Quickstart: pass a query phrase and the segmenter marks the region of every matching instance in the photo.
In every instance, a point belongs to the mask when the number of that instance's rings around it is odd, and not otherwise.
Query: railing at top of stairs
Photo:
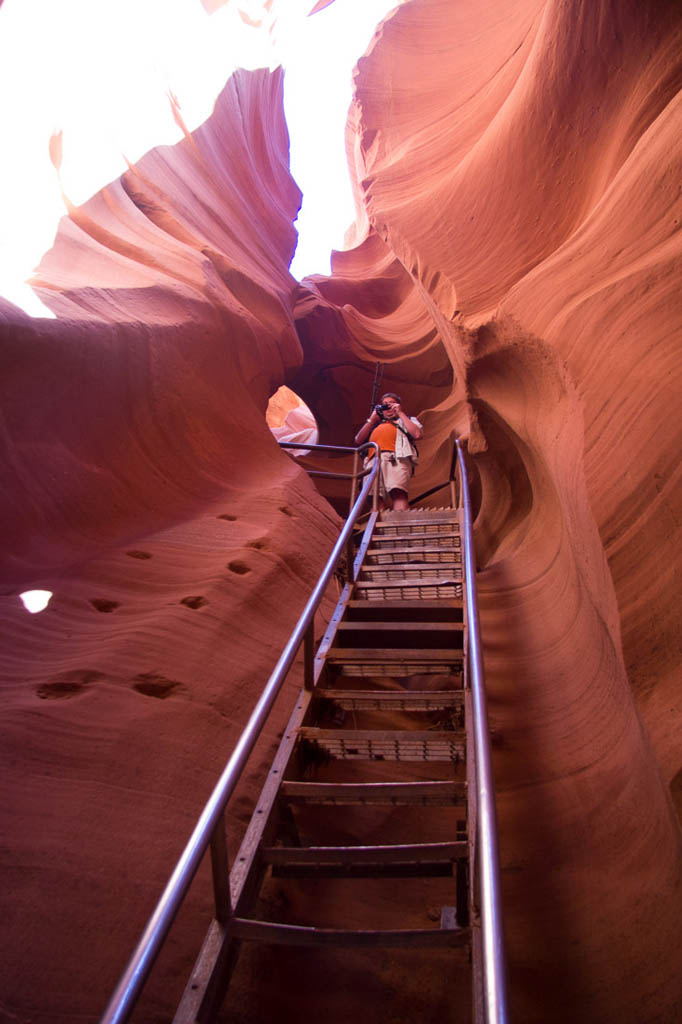
[[[378,499],[378,458],[366,469],[360,470],[361,453],[378,447],[369,442],[357,448],[304,444],[280,443],[282,448],[353,454],[353,473],[330,473],[314,470],[310,474],[352,480],[350,513],[310,597],[212,793],[101,1018],[100,1024],[123,1024],[128,1021],[206,851],[210,849],[217,922],[224,924],[231,914],[230,880],[226,846],[225,809],[302,643],[304,647],[304,679],[306,688],[312,687],[314,650],[314,616],[339,561],[345,551],[349,583],[355,580],[375,522]],[[469,630],[468,658],[474,713],[474,736],[477,800],[477,853],[482,941],[482,1008],[486,1024],[508,1024],[504,938],[500,890],[497,829],[486,699],[476,591],[472,517],[463,445],[456,439],[448,479],[416,500],[449,486],[453,508],[456,504],[455,475],[458,467],[463,521],[463,537]],[[359,554],[355,558],[352,531],[371,492],[373,510]],[[358,481],[364,477],[364,484],[357,495]]]

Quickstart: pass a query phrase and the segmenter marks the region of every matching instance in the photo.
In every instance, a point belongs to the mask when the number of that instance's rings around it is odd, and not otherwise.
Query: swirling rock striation
[[[207,123],[175,146],[157,149],[62,221],[53,248],[40,263],[35,285],[58,319],[31,319],[5,302],[1,307],[2,469],[2,677],[3,863],[7,901],[0,925],[2,1019],[97,1019],[304,604],[338,532],[338,518],[295,464],[278,450],[265,419],[268,398],[303,359],[291,314],[295,280],[288,273],[300,193],[289,174],[281,72],[235,73]],[[183,952],[152,976],[140,1012],[141,1020],[169,1019],[212,906],[208,879],[200,873],[194,897],[197,916],[181,919],[176,935]],[[300,680],[294,672],[228,815],[231,857],[258,790],[260,768],[271,758]],[[55,592],[46,612],[29,617],[19,603],[18,591],[38,586]]]
[[[64,221],[35,283],[60,318],[38,322],[6,309],[3,350],[5,481],[17,501],[4,521],[6,593],[32,583],[56,590],[48,612],[30,620],[5,598],[3,612],[12,638],[1,661],[10,711],[4,731],[9,809],[21,823],[9,848],[14,909],[46,972],[40,1006],[17,949],[18,924],[4,922],[4,961],[13,973],[11,1012],[94,1014],[111,985],[145,915],[121,913],[133,890],[150,905],[186,833],[245,717],[338,524],[303,474],[276,450],[265,420],[267,399],[286,383],[314,413],[322,442],[347,443],[367,414],[375,363],[386,362],[385,381],[426,424],[415,494],[446,478],[454,432],[468,438],[474,480],[482,616],[497,778],[513,1014],[524,1021],[676,1021],[682,1001],[679,962],[682,844],[671,795],[681,798],[679,544],[680,540],[679,399],[682,20],[677,4],[606,0],[408,0],[386,19],[357,68],[346,139],[358,211],[346,251],[334,254],[332,275],[296,283],[288,274],[299,195],[288,174],[279,75],[239,73],[228,85],[210,122],[175,147],[157,150]],[[368,1019],[362,992],[394,984],[397,960],[386,959],[349,992],[323,963],[325,1010],[333,1020]],[[186,922],[170,959],[152,982],[146,1013],[163,1018],[187,968],[185,945],[200,926]],[[396,1020],[453,1012],[450,992],[427,992],[434,978],[416,971]],[[102,993],[83,994],[79,968],[105,919],[112,959],[101,970]],[[286,966],[272,969],[283,1016],[319,1012],[316,990],[293,991]],[[272,990],[261,996],[258,958],[240,982],[245,1014],[276,1005]],[[259,778],[255,767],[230,819],[239,828]],[[281,717],[271,727],[258,765],[266,763]],[[311,896],[301,890],[296,908],[312,911]],[[208,889],[201,881],[198,899],[208,913]],[[57,936],[65,955],[50,958]]]
[[[513,1008],[519,1020],[675,1020],[682,1002],[678,959],[682,878],[680,832],[667,785],[679,779],[679,576],[676,568],[680,537],[679,411],[680,266],[682,257],[680,167],[681,18],[677,4],[531,2],[522,4],[412,0],[389,15],[358,67],[347,141],[359,210],[353,250],[343,254],[343,267],[359,266],[377,238],[409,276],[453,368],[452,394],[422,417],[432,437],[434,412],[444,407],[475,453],[481,504],[477,525],[481,596],[498,779]],[[431,454],[430,477],[444,476],[447,454],[444,444]]]

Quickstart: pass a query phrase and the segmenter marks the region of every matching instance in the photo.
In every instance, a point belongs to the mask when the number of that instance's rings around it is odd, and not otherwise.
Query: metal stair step
[[[449,609],[461,609],[464,603],[462,598],[431,598],[433,599],[413,600],[387,599],[373,601],[369,610],[368,603],[365,599],[352,599],[348,602],[347,609],[366,611],[370,610],[375,611],[391,610],[423,612],[431,610],[438,611]]]
[[[462,677],[462,662],[449,663],[445,665],[437,662],[432,663],[424,660],[403,660],[388,662],[334,662],[331,667],[336,676],[359,678],[372,677],[383,677],[392,679],[405,678],[417,675],[451,676]]]
[[[362,783],[329,783],[290,781],[283,782],[279,793],[291,804],[347,806],[365,805],[400,806],[457,806],[465,804],[467,795],[466,782],[435,781]]]
[[[438,568],[427,578],[420,578],[414,575],[410,577],[403,575],[378,581],[360,580],[355,584],[356,588],[363,589],[375,587],[385,587],[389,585],[396,588],[411,587],[418,587],[458,586],[461,594],[462,582],[462,573],[460,567],[457,572],[449,572],[445,569]]]
[[[375,529],[390,529],[394,527],[436,525],[440,526],[447,525],[453,528],[459,525],[459,519],[456,511],[450,508],[442,511],[435,510],[411,511],[401,513],[383,512],[375,525]]]
[[[326,929],[254,920],[235,916],[230,923],[231,935],[236,939],[279,945],[325,947],[394,948],[431,948],[468,947],[472,931],[467,927],[458,928],[446,927],[425,929],[372,930]]]
[[[418,762],[433,761],[462,761],[465,755],[465,732],[461,730],[361,730],[325,729],[314,727],[301,727],[299,731],[299,741],[324,751],[329,758],[337,760],[402,761]]]
[[[395,580],[406,579],[408,583],[428,583],[443,576],[447,576],[461,583],[462,579],[462,563],[452,558],[449,562],[387,563],[375,565],[363,564],[360,571],[361,580],[382,581],[389,582]]]
[[[435,526],[448,528],[452,530],[459,528],[459,519],[456,513],[451,510],[448,515],[442,516],[424,514],[407,516],[403,518],[392,516],[381,517],[376,523],[374,529],[389,530],[395,528],[416,527]]]
[[[458,547],[448,546],[437,547],[429,544],[429,547],[408,546],[399,548],[394,547],[385,549],[379,548],[370,549],[367,553],[367,559],[371,565],[420,564],[432,565],[447,564],[461,564],[461,551]]]
[[[459,648],[355,648],[331,647],[327,653],[327,661],[331,663],[340,662],[346,663],[357,662],[370,663],[374,662],[385,663],[421,662],[436,663],[448,666],[454,663],[460,663],[463,658],[463,650]]]
[[[464,692],[460,690],[429,690],[417,691],[395,690],[348,690],[321,688],[316,688],[314,695],[315,700],[326,700],[332,702],[345,710],[385,710],[432,711],[462,707],[464,703]]]
[[[468,858],[468,841],[462,841],[379,846],[268,847],[261,849],[261,856],[264,863],[271,866],[273,877],[380,877],[442,877],[452,875],[454,862]]]
[[[397,536],[384,534],[380,535],[373,535],[367,550],[367,554],[375,554],[394,550],[418,551],[428,549],[432,549],[436,551],[445,550],[459,550],[462,546],[459,532],[449,531],[448,532],[408,534]]]
[[[388,568],[402,566],[408,566],[412,569],[421,567],[447,569],[448,566],[462,566],[459,549],[442,549],[439,553],[431,554],[424,554],[420,551],[415,551],[415,557],[410,557],[410,551],[384,555],[374,555],[363,562],[363,569]]]
[[[392,650],[393,661],[402,662],[402,651],[410,651],[409,657],[413,658],[417,650],[429,657],[429,652],[433,649],[440,649],[459,650],[462,645],[463,626],[453,623],[449,629],[444,631],[416,631],[411,629],[399,630],[372,629],[358,630],[341,630],[336,634],[334,651],[356,650],[367,653],[371,659],[373,650],[383,651]],[[461,662],[461,658],[449,656],[444,660],[449,665],[453,660]],[[385,664],[385,657],[379,659]]]
[[[458,564],[462,561],[462,553],[460,548],[452,544],[444,544],[440,547],[430,544],[429,547],[433,550],[428,551],[419,543],[398,547],[395,543],[396,538],[390,538],[393,543],[390,548],[387,543],[385,548],[378,546],[367,552],[365,563],[375,564],[424,563],[428,565],[440,564],[442,558]]]
[[[346,633],[372,633],[376,632],[419,633],[429,634],[434,633],[446,633],[454,631],[462,632],[465,627],[463,622],[428,622],[386,621],[376,620],[372,621],[345,620],[338,624],[337,630]]]
[[[384,652],[386,656],[382,661],[380,657],[382,652],[369,648],[352,650],[353,658],[344,657],[352,649],[334,648],[337,657],[333,657],[328,663],[329,668],[335,675],[359,677],[373,677],[382,676],[397,678],[428,674],[443,675],[461,674],[463,666],[463,658],[460,651],[446,652],[447,656],[444,660],[442,652],[426,651],[422,649],[417,651],[405,649],[401,650],[394,648]],[[430,659],[429,654],[437,654],[436,659]],[[375,657],[363,657],[367,653]]]
[[[433,578],[427,579],[401,577],[397,579],[391,579],[376,581],[361,580],[356,583],[354,593],[363,595],[365,599],[370,600],[374,597],[380,599],[397,599],[390,594],[390,590],[408,600],[413,600],[421,598],[461,598],[463,593],[462,579],[450,574],[439,574]],[[370,591],[377,591],[374,595]]]
[[[418,529],[396,528],[380,533],[373,533],[371,540],[371,546],[392,546],[396,547],[404,545],[411,547],[421,544],[433,544],[441,540],[449,542],[448,546],[454,549],[458,549],[456,542],[457,535],[450,530],[443,530],[437,527],[426,526]]]
[[[396,587],[389,585],[383,586],[379,589],[363,589],[358,592],[359,596],[358,600],[365,606],[379,602],[422,599],[424,602],[440,600],[445,601],[462,596],[462,584],[450,583],[444,585],[440,584],[433,586],[421,586],[411,585]]]

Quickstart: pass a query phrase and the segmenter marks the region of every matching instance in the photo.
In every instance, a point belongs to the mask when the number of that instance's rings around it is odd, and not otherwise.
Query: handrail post
[[[352,481],[349,508],[349,514],[353,507],[357,494],[359,463],[359,457],[357,449],[353,452],[353,467],[352,472],[353,476]]]
[[[481,923],[483,960],[483,993],[486,1021],[490,1024],[508,1024],[505,944],[502,913],[497,823],[483,660],[482,655],[478,609],[472,519],[467,472],[462,443],[457,439],[455,443],[460,474],[460,495],[463,509],[465,580],[467,597],[468,647],[472,700],[478,813],[477,821],[479,850]]]
[[[458,451],[456,440],[453,444],[453,451],[448,478],[449,482],[451,505],[452,508],[459,508],[458,503],[456,485],[456,474],[458,461],[457,457]]]
[[[304,688],[309,691],[313,689],[314,683],[314,615],[304,635]]]
[[[347,570],[346,574],[347,582],[352,586],[355,582],[354,552],[355,552],[352,535],[349,535],[346,544],[346,566]]]
[[[352,585],[355,582],[354,577],[354,551],[353,546],[352,535],[350,533],[347,541],[345,554],[346,560],[346,575],[348,583]],[[357,485],[360,462],[358,449],[356,449],[353,456],[353,477],[351,490],[350,509],[352,509],[357,493]]]
[[[227,857],[225,813],[222,813],[211,835],[210,848],[216,919],[220,923],[225,924],[232,915],[228,855]]]

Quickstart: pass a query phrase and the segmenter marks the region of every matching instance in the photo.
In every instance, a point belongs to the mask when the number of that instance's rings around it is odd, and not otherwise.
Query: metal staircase
[[[476,605],[470,510],[463,452],[459,451],[461,507],[379,513],[374,469],[361,473],[356,452],[352,480],[367,479],[316,588],[284,652],[103,1017],[103,1024],[126,1020],[204,852],[210,845],[216,911],[174,1019],[177,1024],[212,1021],[222,1005],[243,942],[288,946],[426,949],[445,946],[471,968],[472,1021],[507,1021],[494,802]],[[392,922],[372,928],[320,926],[265,919],[258,913],[260,888],[271,879],[355,879],[402,878],[401,888],[421,879],[445,879],[439,921],[432,927],[395,927]],[[298,647],[303,645],[305,680],[231,871],[227,863],[224,808]],[[378,845],[351,845],[338,839],[351,833],[356,809],[391,808],[400,828]],[[335,566],[345,552],[348,578],[317,652],[313,649],[313,615]],[[373,486],[375,500],[356,552],[351,531]]]

